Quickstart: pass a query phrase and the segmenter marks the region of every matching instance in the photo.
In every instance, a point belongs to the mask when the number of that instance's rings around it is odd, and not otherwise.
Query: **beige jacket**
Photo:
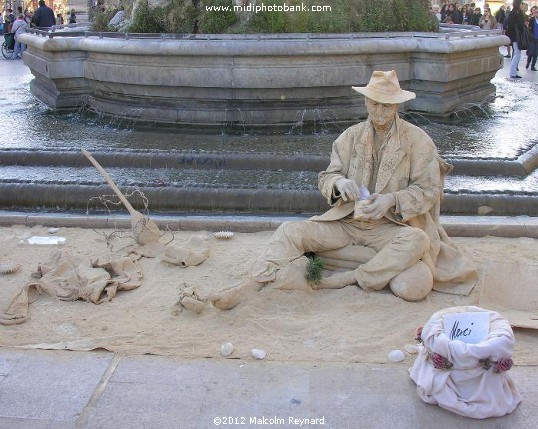
[[[449,238],[439,222],[440,204],[443,192],[444,176],[451,171],[452,167],[440,158],[435,145],[429,136],[421,129],[401,119],[397,118],[390,132],[388,143],[380,163],[374,192],[383,194],[394,193],[397,205],[387,213],[386,217],[395,223],[417,227],[425,231],[430,239],[430,252],[422,260],[431,268],[438,290],[443,282],[448,286],[458,283],[466,282],[477,277],[475,266],[468,258],[464,257]],[[336,194],[334,185],[337,179],[344,177],[355,180],[358,185],[368,186],[372,172],[372,152],[374,133],[372,123],[368,120],[351,127],[344,131],[333,144],[330,164],[327,169],[319,174],[319,190],[333,208],[320,216],[315,216],[311,220],[322,221],[340,220],[354,211],[354,203],[343,203],[340,197]]]

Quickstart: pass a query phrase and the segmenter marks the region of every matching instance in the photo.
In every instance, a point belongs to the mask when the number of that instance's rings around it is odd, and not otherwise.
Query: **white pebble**
[[[252,349],[251,353],[254,358],[257,359],[261,360],[265,358],[266,357],[266,353],[264,350],[258,349]]]
[[[54,234],[58,232],[60,229],[61,228],[52,227],[48,229],[48,231],[50,234]]]
[[[413,344],[407,344],[404,346],[404,350],[408,353],[410,354],[414,354],[418,353],[419,350],[417,345]]]
[[[388,357],[390,361],[395,362],[400,362],[404,360],[405,360],[405,354],[400,350],[393,350],[389,353]]]
[[[233,353],[234,349],[234,348],[233,344],[228,342],[229,343],[225,343],[221,346],[220,351],[221,355],[226,357],[231,355]]]

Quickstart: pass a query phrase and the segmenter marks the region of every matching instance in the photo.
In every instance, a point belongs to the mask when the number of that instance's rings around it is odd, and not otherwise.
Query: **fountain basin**
[[[366,86],[373,70],[396,69],[403,88],[416,92],[417,98],[406,103],[401,109],[435,115],[446,115],[465,104],[482,102],[496,92],[491,80],[503,64],[498,48],[509,41],[497,31],[469,31],[442,33],[275,34],[265,35],[160,35],[156,36],[82,32],[76,33],[46,32],[35,30],[21,36],[21,41],[29,45],[23,59],[35,77],[31,85],[31,92],[50,108],[58,110],[74,110],[84,106],[106,116],[208,129],[226,126],[256,128],[289,128],[295,124],[330,123],[341,125],[354,123],[366,114],[361,98],[350,86]]]

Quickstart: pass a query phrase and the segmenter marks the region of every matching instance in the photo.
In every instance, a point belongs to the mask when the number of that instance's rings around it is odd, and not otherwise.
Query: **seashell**
[[[221,355],[225,357],[229,356],[233,353],[234,349],[234,348],[233,344],[228,342],[229,343],[225,343],[221,346],[220,351]]]
[[[389,353],[388,357],[390,361],[395,362],[400,362],[404,360],[405,360],[405,354],[400,350],[393,350]]]
[[[412,354],[417,354],[419,350],[418,346],[414,344],[406,344],[404,347],[404,349],[407,353]]]
[[[21,268],[21,265],[17,263],[9,262],[0,262],[0,274],[9,274],[13,273],[17,271]]]
[[[226,240],[230,239],[234,236],[234,232],[228,231],[218,231],[220,232],[216,232],[212,235],[216,238],[222,240]]]
[[[264,350],[258,349],[252,349],[251,353],[253,358],[257,359],[262,360],[266,357],[266,353]]]

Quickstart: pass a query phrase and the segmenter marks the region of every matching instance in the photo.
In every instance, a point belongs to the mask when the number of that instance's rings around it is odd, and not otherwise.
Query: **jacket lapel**
[[[405,153],[401,148],[399,136],[399,119],[397,116],[395,122],[390,132],[389,141],[382,156],[379,167],[377,179],[375,187],[375,192],[380,193],[386,186],[405,155]]]
[[[362,135],[357,138],[355,142],[352,154],[352,165],[349,177],[351,179],[355,179],[359,185],[363,185],[368,187],[372,174],[372,152],[374,135],[373,131],[373,127],[368,119]]]

